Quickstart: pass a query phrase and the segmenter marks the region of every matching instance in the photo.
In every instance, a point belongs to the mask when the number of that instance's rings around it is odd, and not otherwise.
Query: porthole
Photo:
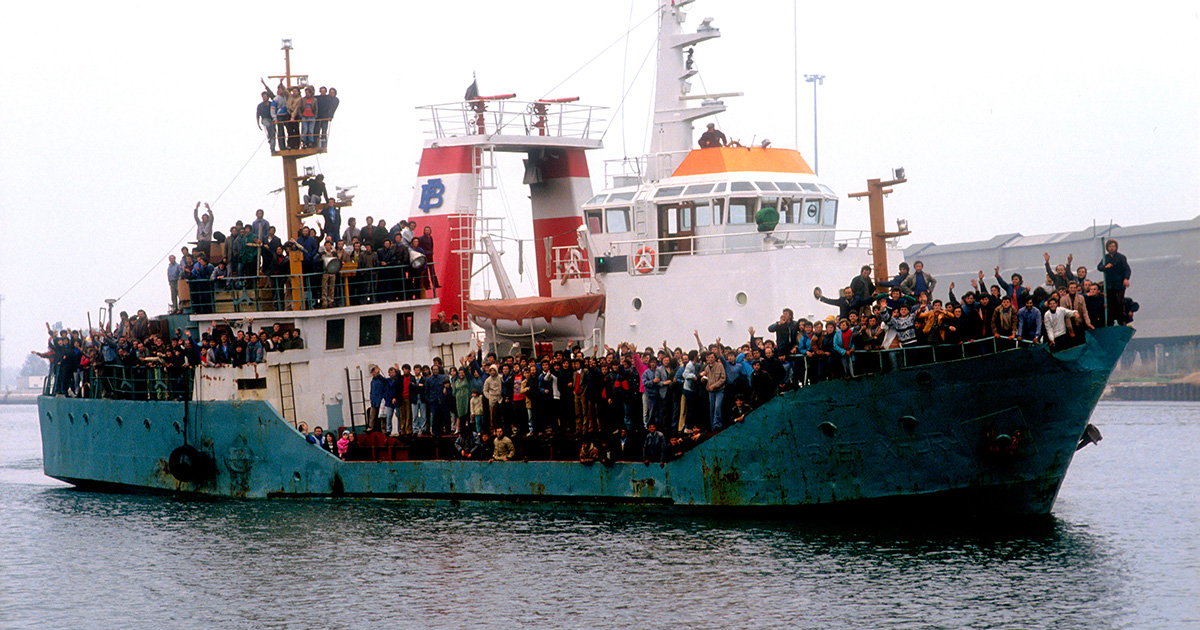
[[[735,297],[736,303],[740,306],[745,306],[748,302],[748,295],[744,292],[738,292]]]
[[[639,311],[642,307],[643,303],[640,297],[635,297],[632,301],[632,305],[635,311]]]

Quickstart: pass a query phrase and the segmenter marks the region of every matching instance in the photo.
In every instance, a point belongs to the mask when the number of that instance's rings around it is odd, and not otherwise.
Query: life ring
[[[209,457],[190,445],[177,447],[171,452],[168,462],[168,469],[172,476],[184,483],[189,483],[209,477],[212,471],[211,461]]]
[[[638,249],[634,257],[633,266],[639,273],[644,274],[649,273],[655,269],[655,250],[647,246]]]
[[[575,248],[570,249],[564,275],[567,277],[577,277],[581,275],[581,265],[584,259],[584,255],[582,251]]]

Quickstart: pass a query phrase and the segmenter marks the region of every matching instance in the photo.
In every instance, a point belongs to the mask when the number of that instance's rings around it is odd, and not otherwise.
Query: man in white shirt
[[[1067,318],[1078,314],[1073,310],[1059,307],[1059,302],[1057,296],[1050,296],[1046,302],[1048,308],[1044,315],[1044,333],[1052,348],[1056,346],[1056,341],[1062,338],[1065,347],[1067,338]]]

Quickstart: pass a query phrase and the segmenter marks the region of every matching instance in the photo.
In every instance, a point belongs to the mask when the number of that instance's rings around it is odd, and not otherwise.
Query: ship
[[[159,374],[94,388],[90,397],[53,396],[50,378],[38,403],[45,474],[83,489],[242,498],[367,497],[433,501],[543,502],[672,509],[785,511],[856,506],[943,510],[953,513],[1044,514],[1050,511],[1075,452],[1090,439],[1088,420],[1133,330],[1126,326],[1098,328],[1069,350],[982,340],[973,345],[907,350],[898,369],[806,384],[778,396],[664,461],[578,461],[578,443],[519,450],[512,462],[475,461],[453,458],[452,437],[394,437],[367,430],[369,368],[404,363],[455,363],[484,344],[499,355],[628,341],[645,346],[695,330],[698,337],[736,339],[748,326],[777,319],[780,308],[808,299],[813,285],[840,286],[869,262],[880,280],[908,227],[886,230],[882,197],[906,181],[901,169],[849,196],[869,200],[872,229],[850,233],[837,229],[839,196],[822,182],[798,151],[763,144],[693,148],[694,122],[722,112],[735,93],[692,95],[690,79],[699,71],[688,50],[721,35],[710,19],[687,31],[687,0],[660,3],[653,140],[648,156],[606,165],[604,189],[594,194],[586,152],[603,147],[596,130],[603,111],[567,96],[518,102],[513,94],[479,95],[420,109],[432,129],[422,148],[409,214],[438,244],[426,261],[429,282],[404,285],[407,299],[359,299],[368,271],[347,264],[317,272],[333,277],[335,302],[316,309],[298,253],[292,253],[290,280],[277,288],[251,282],[196,294],[185,314],[155,318],[150,328],[234,333],[248,324],[304,331],[305,348],[268,354],[263,362],[237,367],[196,366],[178,392]],[[498,153],[522,156],[533,227],[537,295],[518,296],[507,278],[497,228],[483,208],[484,192],[495,185]],[[301,186],[315,171],[301,162],[330,150],[327,141],[272,149],[283,165],[288,235],[294,238],[315,209],[302,197]],[[347,461],[311,444],[298,428],[304,423],[357,434],[363,457]],[[285,73],[272,77],[288,87],[308,85],[307,76],[291,72],[291,45],[285,40]],[[500,297],[472,295],[476,275],[493,273]],[[445,318],[464,322],[460,330],[430,327]],[[337,208],[352,207],[352,194],[333,201]]]

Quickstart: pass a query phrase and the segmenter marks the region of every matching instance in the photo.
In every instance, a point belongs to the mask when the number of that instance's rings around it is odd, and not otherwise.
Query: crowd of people
[[[279,324],[253,331],[251,321],[246,329],[234,331],[227,321],[196,339],[191,332],[177,328],[173,331],[166,330],[160,321],[150,320],[144,310],[138,310],[133,317],[122,311],[119,322],[93,328],[89,331],[64,329],[56,331],[47,324],[49,338],[46,351],[32,353],[49,360],[51,380],[48,394],[73,397],[154,400],[191,400],[193,368],[199,366],[222,367],[266,363],[266,353],[305,348],[300,329],[286,328]]]
[[[1085,266],[1069,272],[1071,259],[1053,269],[1046,254],[1047,284],[1030,289],[1017,272],[1005,279],[996,267],[990,287],[983,271],[960,296],[951,282],[948,301],[931,298],[938,281],[919,263],[900,263],[896,277],[876,284],[867,265],[834,300],[814,289],[815,298],[838,309],[840,314],[817,321],[797,320],[790,308],[766,329],[774,338],[761,338],[752,327],[747,341],[737,346],[704,343],[694,330],[696,348],[637,348],[627,343],[587,355],[578,348],[535,359],[473,352],[455,366],[444,366],[437,358],[429,365],[371,366],[369,429],[395,436],[455,436],[455,457],[492,460],[499,437],[514,436],[518,452],[558,442],[558,457],[577,448],[579,461],[666,461],[746,415],[781,392],[833,378],[845,378],[933,361],[967,357],[1043,342],[1056,352],[1082,343],[1086,329],[1129,323],[1137,306],[1124,297],[1131,271],[1115,240],[1110,240],[1098,268],[1104,280],[1092,281]],[[505,447],[502,458],[513,457]]]
[[[293,150],[304,148],[326,148],[330,124],[340,103],[336,88],[319,87],[319,91],[312,86],[296,86],[289,88],[281,81],[274,91],[263,81],[264,90],[261,94],[262,101],[256,107],[256,122],[260,130],[265,130],[272,151]]]
[[[1108,241],[1094,281],[1083,265],[1070,272],[1072,259],[1053,268],[1045,254],[1046,283],[1030,289],[1019,272],[1005,277],[995,267],[991,286],[982,270],[959,296],[951,282],[946,303],[932,296],[938,280],[920,263],[900,263],[896,277],[876,283],[866,265],[837,298],[826,298],[818,287],[813,297],[839,310],[838,315],[815,321],[797,319],[788,307],[766,329],[774,338],[759,337],[751,326],[748,340],[737,345],[705,344],[694,330],[695,348],[668,347],[638,349],[628,342],[587,353],[577,347],[541,357],[484,355],[481,347],[451,366],[434,357],[429,365],[370,366],[368,429],[392,436],[454,436],[454,456],[469,459],[507,460],[545,451],[586,462],[625,461],[664,462],[676,456],[785,391],[825,380],[893,370],[924,362],[967,357],[1040,342],[1057,352],[1083,343],[1085,330],[1130,323],[1138,305],[1124,296],[1132,272],[1115,239]],[[299,330],[280,326],[254,331],[250,321],[236,332],[227,322],[195,340],[189,332],[157,330],[141,309],[133,318],[122,312],[119,324],[83,331],[51,331],[47,352],[36,353],[51,361],[55,395],[123,396],[127,391],[101,384],[101,391],[87,391],[113,368],[156,367],[170,384],[168,397],[191,395],[182,382],[192,366],[237,366],[263,362],[266,353],[305,347]],[[341,457],[352,456],[354,435],[319,434],[314,431],[315,441]],[[360,232],[352,238],[358,248],[373,237]],[[435,330],[449,330],[452,325],[441,318],[432,324]]]
[[[283,242],[260,208],[251,222],[236,221],[229,229],[228,236],[213,230],[214,220],[209,205],[197,203],[193,213],[197,227],[195,248],[183,247],[179,256],[169,255],[166,276],[171,289],[172,311],[183,312],[178,290],[181,279],[187,282],[191,313],[213,313],[217,293],[232,289],[256,288],[269,290],[270,299],[252,305],[252,310],[283,310],[288,307],[290,290],[296,280],[291,269],[292,251],[300,254],[304,308],[330,307],[412,299],[428,295],[439,286],[432,264],[435,242],[429,225],[418,234],[418,222],[401,220],[389,228],[382,218],[377,224],[371,216],[366,217],[365,226],[360,229],[352,216],[343,232],[338,202],[329,197],[321,174],[301,182],[308,187],[304,203],[320,210],[325,222],[320,230],[302,226],[297,237]]]

